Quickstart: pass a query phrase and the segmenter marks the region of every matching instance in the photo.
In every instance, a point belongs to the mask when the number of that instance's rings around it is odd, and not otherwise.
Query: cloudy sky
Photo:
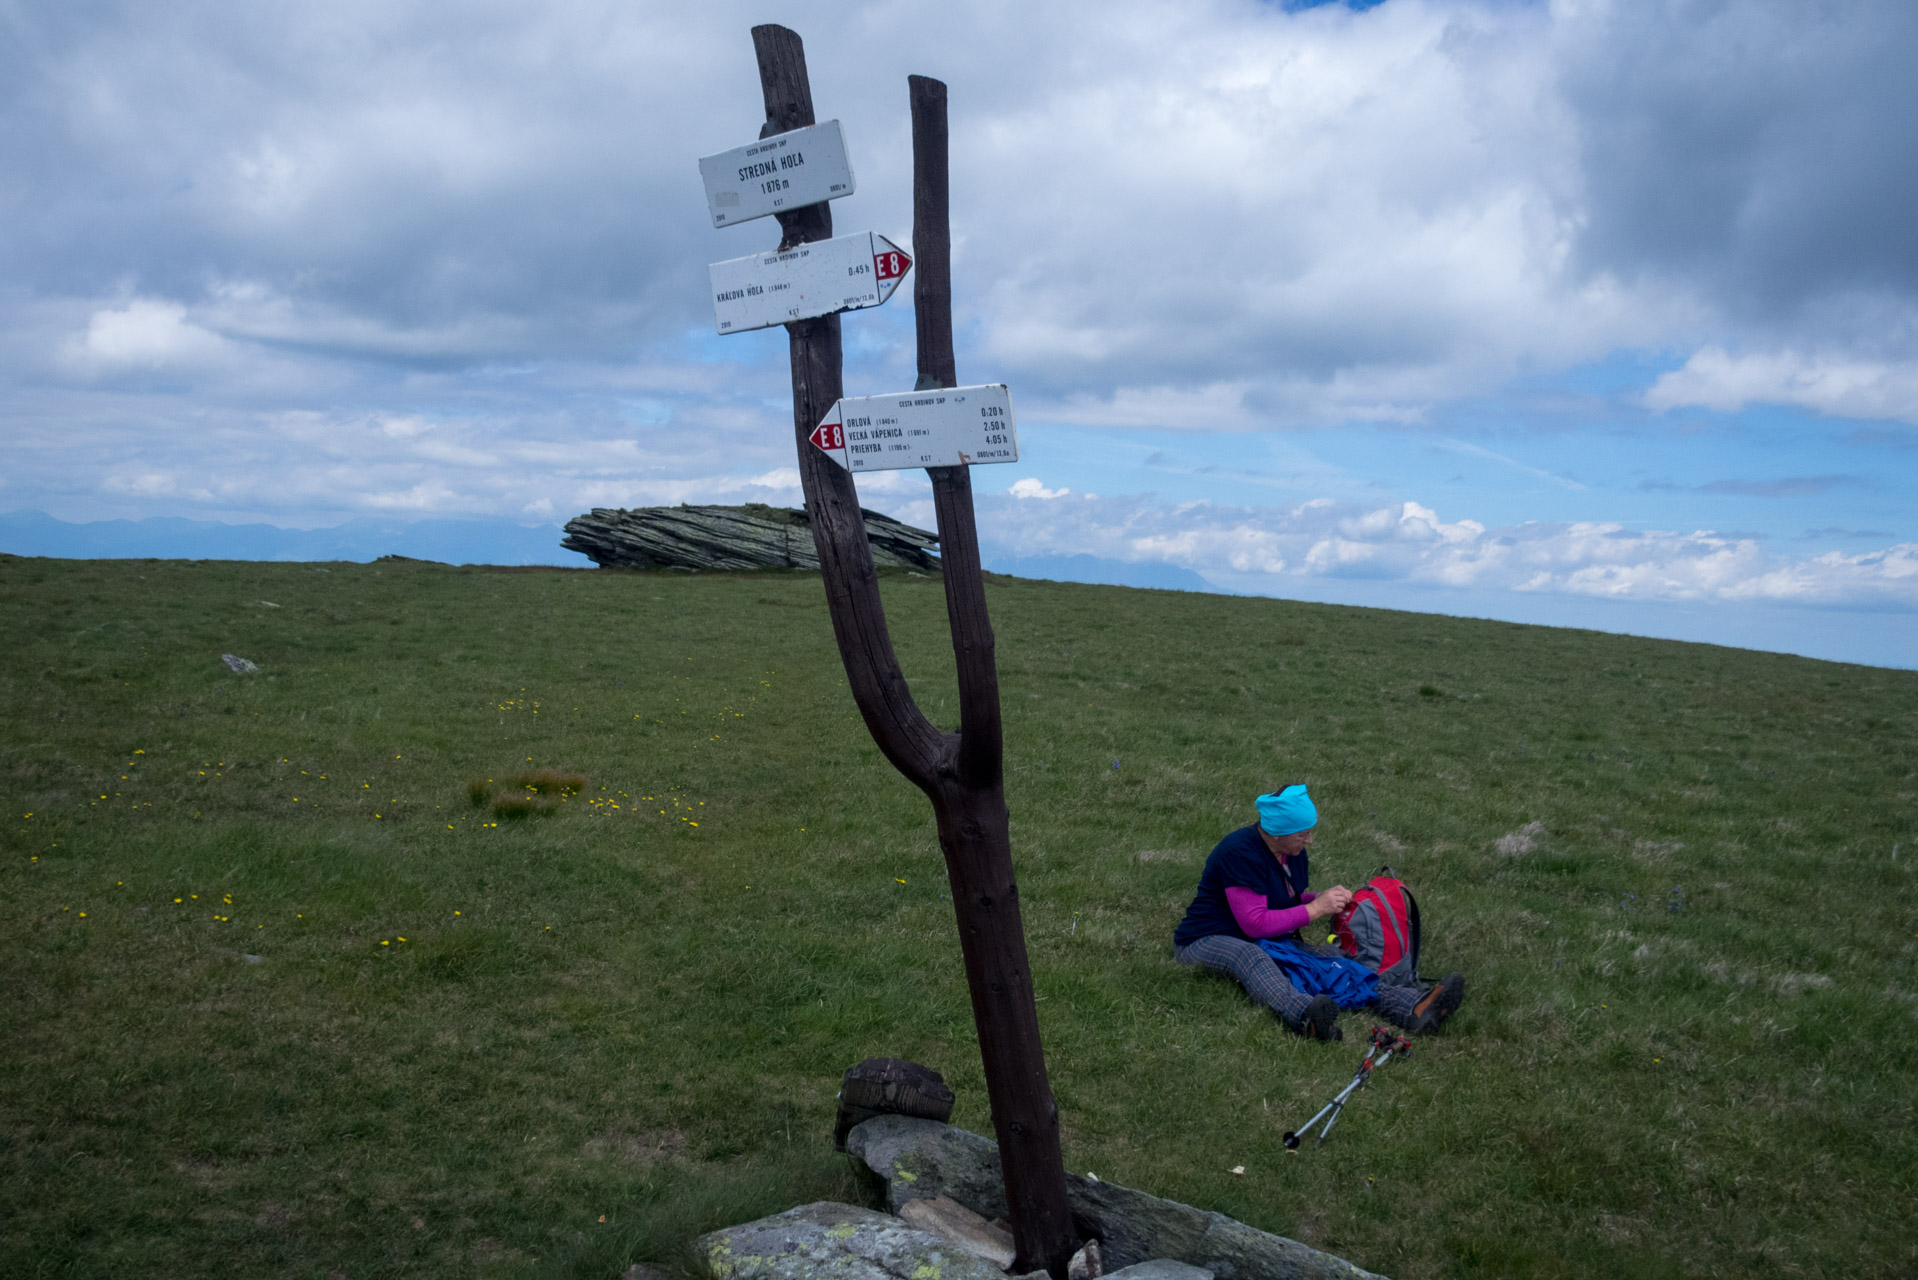
[[[1918,666],[1918,7],[1905,0],[1793,3],[1406,0],[1302,6],[1228,0],[664,5],[645,0],[99,3],[0,3],[0,407],[7,443],[0,507],[76,521],[162,516],[311,528],[366,517],[557,523],[589,507],[797,499],[783,333],[714,335],[704,267],[776,243],[772,221],[711,229],[695,158],[752,140],[762,119],[749,26],[783,20],[805,36],[819,115],[843,121],[859,190],[834,206],[838,228],[910,240],[907,73],[933,74],[951,85],[956,314],[961,380],[1009,382],[1019,413],[1023,461],[975,475],[990,558],[1011,566],[1076,555],[1193,570],[1223,589],[1604,627]],[[912,383],[910,288],[846,321],[849,393],[878,393]],[[923,472],[862,478],[867,505],[929,521]]]

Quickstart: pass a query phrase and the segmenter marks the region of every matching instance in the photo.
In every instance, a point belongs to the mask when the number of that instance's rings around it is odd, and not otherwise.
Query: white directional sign
[[[844,468],[854,472],[1018,461],[1019,454],[1009,388],[1002,384],[986,385],[840,399],[810,436],[811,442]]]
[[[911,265],[911,257],[883,237],[869,231],[712,264],[709,268],[716,326],[720,334],[748,331],[840,311],[878,306],[890,298]]]
[[[714,227],[723,227],[852,194],[855,186],[839,121],[831,119],[698,160]]]

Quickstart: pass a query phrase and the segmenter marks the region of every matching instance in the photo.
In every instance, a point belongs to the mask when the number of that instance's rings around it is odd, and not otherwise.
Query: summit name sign
[[[810,435],[810,442],[849,472],[1014,462],[1020,458],[1009,388],[1003,384],[983,385],[840,399]]]
[[[839,120],[831,120],[765,138],[732,150],[701,158],[698,162],[714,228],[723,227],[850,195],[856,189]]]

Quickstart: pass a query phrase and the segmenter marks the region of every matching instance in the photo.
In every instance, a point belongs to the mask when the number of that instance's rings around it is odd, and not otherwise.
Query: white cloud
[[[377,510],[402,511],[421,513],[441,513],[457,509],[457,501],[460,495],[446,485],[430,481],[420,483],[400,492],[376,492],[365,495],[362,501],[364,506]]]
[[[227,357],[229,348],[221,338],[189,320],[186,306],[168,300],[136,297],[117,307],[100,308],[91,313],[85,331],[69,340],[65,349],[69,361],[83,376],[198,369]]]
[[[378,428],[384,435],[396,440],[411,440],[432,430],[435,425],[420,415],[398,415],[384,417],[378,421]]]
[[[797,467],[778,467],[759,475],[747,478],[744,483],[756,487],[788,492],[798,490],[801,486],[801,478]]]
[[[1417,423],[1436,404],[1627,347],[1692,349],[1754,309],[1751,294],[1796,300],[1763,311],[1787,350],[1833,349],[1834,369],[1857,359],[1859,333],[1910,347],[1917,289],[1895,121],[1909,117],[1910,6],[1860,1],[1838,15],[1806,2],[1744,7],[1396,0],[1359,13],[1209,0],[1069,0],[1056,6],[823,4],[801,16],[820,111],[847,121],[861,190],[836,206],[843,226],[909,227],[907,132],[897,78],[869,74],[904,50],[951,85],[960,364],[1017,382],[1024,402],[1063,422],[1247,430],[1358,419]],[[80,344],[96,363],[176,362],[235,343],[308,365],[349,365],[392,397],[391,367],[467,395],[494,394],[543,361],[621,365],[641,347],[692,374],[682,335],[707,328],[701,264],[767,243],[767,224],[719,233],[704,224],[692,158],[753,133],[759,100],[745,28],[764,15],[734,0],[675,10],[595,0],[453,13],[434,0],[299,2],[238,24],[229,0],[123,7],[68,21],[32,20],[9,122],[20,141],[0,270],[42,296],[86,299],[100,279],[138,279],[147,303],[108,306]],[[1871,324],[1805,306],[1862,290],[1877,299]],[[337,366],[296,390],[309,404],[344,385]],[[1910,398],[1863,387],[1829,412]],[[258,391],[251,358],[228,370],[234,395]]]
[[[496,468],[501,465],[502,458],[496,453],[477,450],[447,441],[423,441],[412,446],[409,451],[412,456],[428,462],[452,466],[486,469]]]
[[[1632,530],[1614,522],[1530,523],[1493,529],[1474,519],[1443,520],[1434,509],[1412,502],[1370,509],[1320,500],[1290,508],[1244,509],[1197,503],[1169,506],[1133,498],[1047,506],[998,498],[981,515],[987,542],[1017,554],[1085,554],[1128,562],[1161,562],[1196,571],[1222,585],[1283,592],[1286,583],[1311,578],[1362,578],[1424,585],[1646,601],[1762,601],[1802,604],[1876,605],[1918,610],[1918,544],[1900,544],[1867,554],[1791,558],[1767,550],[1754,539],[1702,531]]]
[[[133,474],[116,474],[108,476],[105,481],[106,488],[114,492],[147,499],[171,497],[183,491],[178,474],[159,472],[141,472]]]
[[[1662,374],[1644,396],[1648,406],[1658,411],[1699,406],[1726,413],[1756,402],[1792,405],[1830,416],[1895,420],[1918,425],[1918,361],[1893,362],[1842,355],[1807,355],[1791,350],[1733,355],[1716,345],[1701,348],[1679,369]]]
[[[1039,479],[1029,477],[1015,481],[1007,491],[1009,495],[1017,499],[1039,499],[1046,500],[1064,497],[1071,493],[1070,488],[1047,489]]]
[[[1827,603],[1892,601],[1909,605],[1918,602],[1918,543],[1907,543],[1860,555],[1846,555],[1834,552],[1774,568],[1757,577],[1738,584],[1724,592],[1725,599],[1756,599]]]

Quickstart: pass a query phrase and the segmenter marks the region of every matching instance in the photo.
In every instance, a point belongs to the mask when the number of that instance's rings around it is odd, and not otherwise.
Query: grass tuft
[[[512,781],[513,787],[544,795],[570,795],[580,793],[589,782],[584,774],[561,772],[549,769],[542,769],[517,775]]]
[[[558,805],[555,801],[535,795],[504,795],[492,800],[492,812],[497,817],[509,820],[522,819],[534,815],[549,816],[558,812]]]
[[[484,808],[490,803],[494,817],[511,820],[556,812],[559,804],[583,791],[589,782],[584,774],[542,769],[511,775],[503,786],[490,779],[471,779],[467,784],[468,797],[473,807]]]

